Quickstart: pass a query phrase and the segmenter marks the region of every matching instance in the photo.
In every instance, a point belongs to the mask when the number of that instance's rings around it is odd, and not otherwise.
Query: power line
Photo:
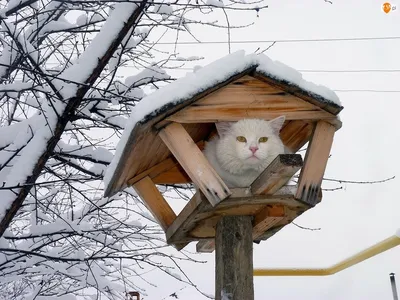
[[[359,41],[382,40],[399,40],[400,36],[390,36],[388,37],[362,37],[340,38],[329,38],[307,39],[287,39],[265,40],[250,40],[230,41],[231,44],[239,44],[260,43],[274,43],[272,42],[281,43],[287,43],[310,42],[327,42],[350,41]],[[178,42],[157,42],[157,44],[172,45],[178,44],[179,45],[191,45],[212,44],[227,44],[229,41],[204,41],[200,42],[192,41],[180,41]]]
[[[380,93],[400,93],[400,90],[382,90],[364,89],[333,89],[333,91],[338,92],[363,92]]]
[[[299,69],[295,69],[298,71],[304,73],[396,73],[400,72],[400,69],[367,69],[341,70],[327,70]],[[193,71],[193,68],[187,67],[177,67],[176,69],[172,68],[170,69],[175,71],[184,70]],[[146,68],[138,68],[134,66],[120,66],[120,68],[134,68],[138,70],[143,70]],[[167,71],[170,68],[166,68]],[[52,64],[54,63],[49,63]]]
[[[303,70],[299,69],[298,71],[300,72],[307,73],[393,73],[400,72],[400,69],[373,69],[347,70],[310,70],[312,69]]]

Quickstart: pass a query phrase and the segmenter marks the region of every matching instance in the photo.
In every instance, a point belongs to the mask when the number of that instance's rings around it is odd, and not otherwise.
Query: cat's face
[[[227,156],[223,160],[231,161],[236,159],[245,167],[257,169],[261,167],[266,168],[265,162],[270,163],[271,156],[276,157],[276,155],[283,152],[283,145],[279,137],[279,132],[286,118],[282,116],[270,121],[266,121],[257,119],[244,119],[234,123],[218,123],[217,127],[220,137],[220,143],[218,151],[220,156]]]

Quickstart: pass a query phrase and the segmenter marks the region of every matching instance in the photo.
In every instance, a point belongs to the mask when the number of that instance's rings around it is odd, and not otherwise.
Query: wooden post
[[[216,273],[215,296],[215,300],[254,300],[253,275],[253,249],[252,226],[252,216],[225,216],[217,223],[215,243],[216,245]]]
[[[296,199],[300,200],[310,205],[316,205],[321,199],[321,184],[329,156],[336,128],[328,123],[320,120],[315,126],[312,137],[307,149],[304,166],[301,171],[298,182],[298,187],[296,195]]]
[[[176,215],[168,203],[164,198],[155,185],[151,179],[147,176],[136,183],[133,186],[135,190],[142,199],[146,206],[163,229],[165,232],[176,218]]]
[[[182,125],[178,123],[172,123],[160,130],[159,135],[179,163],[193,181],[194,184],[201,190],[212,206],[214,206],[229,196],[231,193],[226,185],[208,161],[207,159]]]

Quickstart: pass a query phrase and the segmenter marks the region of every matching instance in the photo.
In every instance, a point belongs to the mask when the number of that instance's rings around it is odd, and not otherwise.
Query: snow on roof
[[[107,169],[104,179],[105,186],[108,186],[120,160],[126,144],[132,131],[137,123],[143,123],[164,111],[166,106],[174,106],[192,98],[196,95],[223,82],[232,77],[251,68],[256,68],[257,72],[300,88],[321,102],[337,106],[342,106],[336,93],[324,86],[314,84],[303,79],[301,73],[294,69],[278,61],[274,61],[263,54],[253,54],[245,55],[245,51],[241,50],[226,56],[211,63],[163,87],[142,99],[136,106],[131,115],[126,125],[122,136],[119,142],[113,159]]]

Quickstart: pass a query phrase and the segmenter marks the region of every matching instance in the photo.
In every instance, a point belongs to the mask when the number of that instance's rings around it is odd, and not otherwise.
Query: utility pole
[[[390,273],[389,275],[390,277],[391,285],[393,294],[393,298],[394,300],[398,300],[397,288],[396,287],[395,275],[394,273]]]

